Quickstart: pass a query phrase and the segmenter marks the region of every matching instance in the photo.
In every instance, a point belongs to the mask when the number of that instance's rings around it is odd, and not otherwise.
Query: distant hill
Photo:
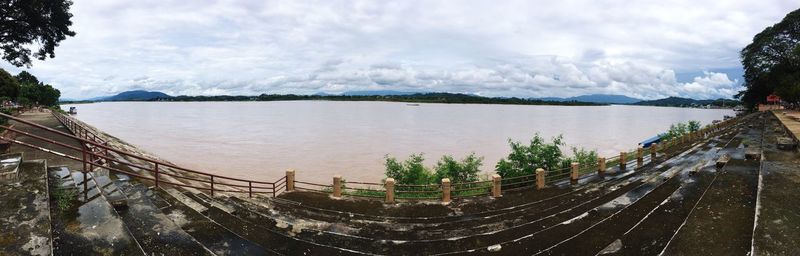
[[[131,91],[127,91],[111,96],[104,97],[100,97],[89,99],[91,101],[144,101],[156,99],[161,98],[171,98],[172,96],[166,94],[161,92],[154,91],[136,90]]]
[[[347,91],[341,94],[344,96],[389,96],[406,95],[410,95],[418,93],[419,92],[408,92],[389,90],[367,90],[363,91]]]
[[[563,102],[568,101],[589,102],[593,103],[614,104],[630,104],[642,101],[641,100],[623,95],[596,94],[595,94],[585,95],[573,97],[565,98],[551,97],[539,98],[539,100],[550,101],[558,101]]]
[[[634,105],[661,106],[674,106],[678,107],[687,106],[703,106],[707,105],[718,106],[734,106],[739,105],[742,103],[736,100],[726,99],[700,100],[697,100],[688,98],[674,97],[669,97],[667,98],[647,101],[643,101],[635,103]]]

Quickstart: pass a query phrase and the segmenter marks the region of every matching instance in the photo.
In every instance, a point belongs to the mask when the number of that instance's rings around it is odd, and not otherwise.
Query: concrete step
[[[69,170],[64,167],[49,168],[50,208],[53,243],[53,253],[61,255],[97,255],[101,254],[124,255],[143,255],[144,251],[133,237],[120,217],[102,194],[91,174],[87,175],[86,190],[84,191],[84,176],[82,172]]]
[[[0,155],[0,184],[10,184],[19,182],[19,166],[22,159],[22,153],[13,153],[11,154],[6,154]]]
[[[107,176],[97,176],[96,179],[100,184],[104,184],[104,194],[118,195],[117,198],[123,198],[127,207],[123,208],[114,207],[131,233],[141,245],[147,255],[161,254],[166,255],[212,255],[211,251],[206,248],[180,227],[181,221],[175,222],[159,210],[170,205],[166,202],[145,185],[132,180],[128,176],[120,174],[111,174]]]
[[[176,189],[166,188],[158,188],[150,197],[157,196],[162,198],[171,205],[161,209],[163,213],[197,241],[214,253],[220,255],[271,255],[268,249],[261,246],[235,233],[226,225],[222,223],[218,223],[215,218],[209,217],[223,211],[214,208],[213,210],[204,205],[205,211],[198,211],[199,207],[191,207],[187,205],[203,205],[184,195]]]
[[[6,184],[0,184],[0,222],[0,254],[7,255],[49,255],[51,251],[50,222],[50,214],[48,202],[48,195],[46,161],[42,160],[26,161],[19,164],[19,173],[17,182]]]

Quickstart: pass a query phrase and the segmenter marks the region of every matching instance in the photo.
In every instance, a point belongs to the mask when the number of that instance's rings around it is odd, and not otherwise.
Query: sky
[[[742,74],[738,53],[758,32],[782,19],[787,13],[800,7],[797,1],[778,0],[648,1],[367,1],[175,0],[76,0],[72,8],[75,36],[67,39],[56,49],[56,58],[34,62],[30,69],[14,67],[4,61],[0,67],[14,74],[26,69],[43,81],[61,90],[63,99],[83,99],[137,89],[161,91],[171,95],[230,95],[342,93],[348,91],[383,90],[466,93],[494,97],[567,97],[588,94],[620,94],[643,99],[653,99],[674,96],[702,99],[730,97],[741,90]]]

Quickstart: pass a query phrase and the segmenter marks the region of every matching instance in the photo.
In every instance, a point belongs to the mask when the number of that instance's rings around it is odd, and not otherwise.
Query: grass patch
[[[56,201],[56,204],[60,210],[64,211],[72,207],[76,198],[77,194],[76,190],[72,189],[58,189],[53,191],[53,195]]]

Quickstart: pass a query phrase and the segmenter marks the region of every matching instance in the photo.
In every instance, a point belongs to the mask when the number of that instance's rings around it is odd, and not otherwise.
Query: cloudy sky
[[[101,1],[76,0],[72,8],[75,36],[66,40],[56,50],[56,58],[35,62],[29,72],[60,89],[64,98],[78,99],[111,94],[133,89],[159,90],[172,95],[195,95],[283,93],[337,93],[360,90],[440,91],[470,93],[487,96],[563,97],[594,93],[619,94],[648,99],[670,96],[705,98],[729,97],[740,90],[741,74],[738,52],[757,33],[780,20],[789,12],[800,7],[800,3],[788,0],[638,1],[264,1],[107,0]],[[3,63],[0,67],[15,73],[22,70]]]

